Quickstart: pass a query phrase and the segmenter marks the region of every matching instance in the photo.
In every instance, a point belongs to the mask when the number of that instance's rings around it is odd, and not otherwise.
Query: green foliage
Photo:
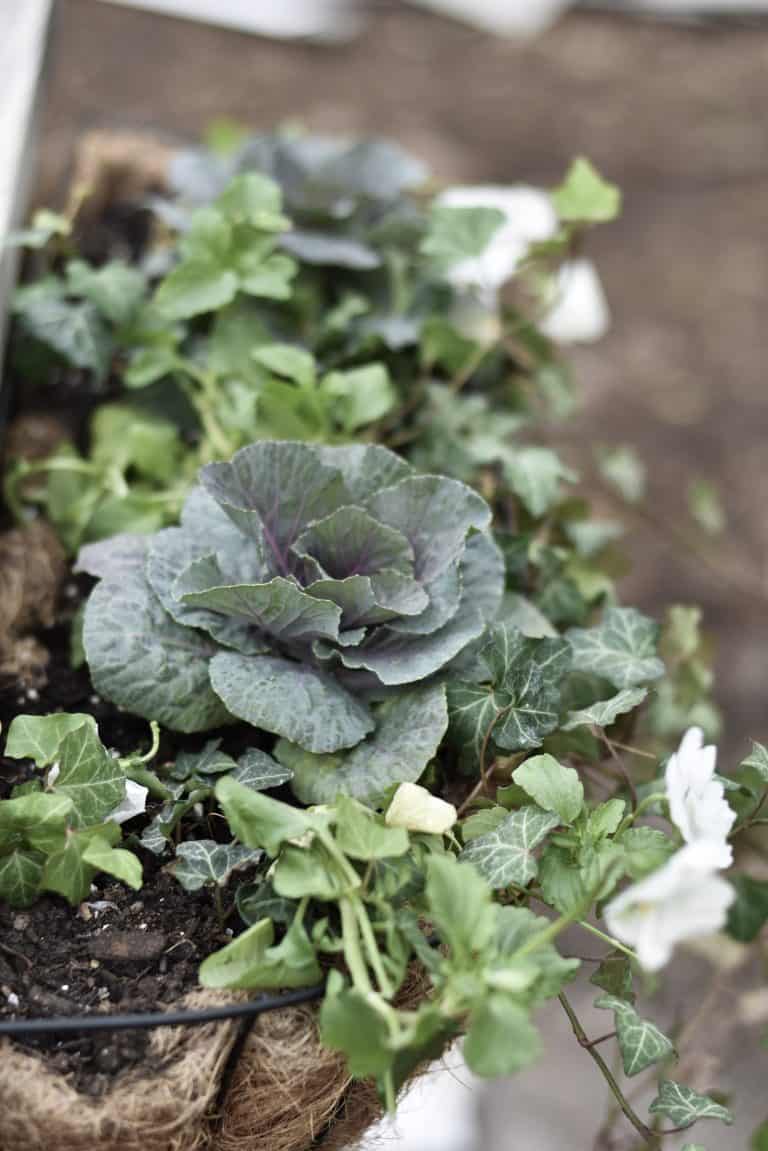
[[[578,157],[572,164],[563,183],[552,194],[553,203],[561,221],[572,223],[595,223],[609,221],[617,217],[621,207],[621,193],[617,186],[602,179],[592,164],[585,157]]]
[[[706,1118],[717,1119],[730,1126],[734,1121],[730,1111],[707,1096],[699,1094],[690,1088],[669,1080],[661,1080],[657,1097],[651,1103],[649,1109],[652,1114],[663,1114],[677,1126],[690,1126],[698,1120]]]
[[[624,999],[609,994],[598,997],[595,1002],[595,1006],[613,1011],[624,1072],[629,1078],[658,1063],[664,1063],[676,1057],[675,1049],[671,1041],[652,1023],[642,1019],[631,1004]]]

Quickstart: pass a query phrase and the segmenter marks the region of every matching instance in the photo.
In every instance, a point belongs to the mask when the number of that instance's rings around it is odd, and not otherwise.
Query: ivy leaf
[[[614,607],[607,609],[600,624],[592,629],[573,629],[566,634],[573,652],[573,662],[582,672],[591,672],[608,680],[620,689],[631,688],[659,678],[665,674],[665,667],[656,654],[656,643],[659,632],[658,624],[635,609]]]
[[[622,690],[607,700],[598,701],[585,708],[569,712],[567,720],[562,726],[562,730],[570,731],[582,726],[595,726],[603,728],[609,727],[619,715],[632,711],[641,704],[647,695],[647,688],[635,687]]]
[[[596,223],[610,221],[616,218],[621,208],[621,192],[617,186],[603,179],[587,158],[578,156],[571,165],[562,184],[552,191],[552,202],[561,221],[571,223]]]
[[[649,1107],[651,1114],[664,1114],[675,1126],[688,1127],[700,1119],[708,1118],[721,1120],[725,1125],[732,1125],[734,1121],[732,1113],[725,1107],[717,1103],[708,1096],[699,1094],[690,1088],[670,1080],[664,1080],[660,1083],[658,1094]]]
[[[752,740],[752,749],[749,755],[739,764],[739,768],[749,769],[756,773],[761,782],[768,785],[768,749],[762,744]],[[6,754],[9,754],[6,749]]]
[[[107,327],[97,309],[88,301],[74,303],[65,299],[56,283],[49,285],[44,282],[19,290],[14,299],[14,311],[19,315],[21,327],[34,339],[49,348],[69,364],[93,373],[99,383],[107,375],[113,352],[113,343]]]
[[[33,848],[46,852],[60,849],[64,842],[66,827],[74,806],[71,797],[64,795],[54,795],[37,791],[28,794],[16,795],[11,799],[0,802],[0,833],[17,833],[22,835],[27,844]]]
[[[185,780],[195,774],[204,775],[212,775],[236,770],[237,762],[230,756],[220,750],[221,739],[208,740],[201,751],[195,752],[182,751],[178,755],[174,766],[170,774],[174,779]]]
[[[474,812],[460,823],[462,841],[466,844],[473,840],[494,830],[506,819],[508,812],[503,806],[494,806]]]
[[[297,808],[261,794],[225,775],[218,780],[215,790],[216,797],[233,832],[242,843],[251,848],[263,848],[271,857],[275,857],[286,840],[299,839],[308,831],[315,828],[316,822],[312,815]]]
[[[71,822],[74,827],[81,828],[98,823],[121,803],[125,794],[125,773],[118,760],[109,754],[100,741],[94,725],[85,724],[63,736],[59,751],[59,772],[55,781],[55,793],[67,796],[72,800]]]
[[[64,846],[58,851],[48,856],[44,864],[41,881],[41,889],[49,891],[53,891],[63,896],[73,907],[83,901],[89,893],[91,883],[97,872],[97,868],[84,861],[84,854],[89,838],[71,832],[66,838]]]
[[[502,889],[513,885],[524,888],[537,874],[538,868],[533,853],[549,832],[560,824],[560,816],[531,805],[512,812],[494,831],[475,839],[464,848],[460,857],[463,861],[473,863],[493,889]]]
[[[513,772],[513,780],[545,811],[558,813],[562,824],[572,824],[583,808],[584,798],[584,789],[577,772],[572,768],[563,766],[552,756],[547,753],[529,758]]]
[[[513,490],[531,515],[539,519],[561,498],[563,482],[573,482],[578,478],[576,473],[562,462],[556,453],[550,449],[537,446],[516,447],[505,453],[503,464],[504,474]]]
[[[323,756],[312,755],[283,740],[278,743],[275,752],[278,760],[296,773],[291,785],[298,799],[305,804],[333,803],[338,795],[344,795],[371,803],[381,796],[394,784],[417,781],[438,749],[448,723],[445,689],[442,684],[431,684],[406,691],[385,704],[377,716],[376,730],[349,753]]]
[[[267,879],[260,882],[240,884],[235,891],[235,902],[238,913],[245,924],[250,926],[262,919],[268,919],[274,923],[289,924],[293,919],[296,909],[296,902],[277,897],[271,884]]]
[[[421,253],[429,258],[438,270],[445,271],[467,259],[473,259],[483,253],[494,235],[505,222],[506,216],[498,208],[482,207],[453,207],[442,204],[433,204],[430,213],[428,231],[420,246]]]
[[[18,849],[0,858],[0,897],[12,906],[22,908],[29,906],[33,903],[37,896],[43,871],[44,855],[36,851]]]
[[[57,759],[61,742],[68,733],[84,725],[90,726],[95,733],[97,729],[94,718],[88,714],[72,713],[56,713],[45,716],[31,716],[23,715],[15,717],[9,726],[5,749],[5,755],[11,758],[32,758],[38,768],[46,767]]]
[[[732,938],[744,943],[751,943],[757,938],[768,919],[768,882],[745,875],[733,875],[730,881],[736,892],[736,898],[729,908],[726,929]]]
[[[143,882],[143,870],[141,862],[132,852],[114,847],[102,835],[94,835],[89,840],[82,854],[83,863],[100,872],[104,872],[113,876],[135,890],[139,890]]]
[[[645,496],[647,475],[645,465],[633,448],[627,445],[620,445],[615,447],[603,447],[596,449],[596,460],[598,468],[604,480],[614,490],[628,503],[633,504],[639,503]]]
[[[632,970],[628,957],[621,953],[616,952],[607,956],[600,964],[590,978],[590,982],[608,993],[608,997],[617,998],[632,1004],[635,998],[632,988]]]
[[[496,994],[489,996],[470,1016],[469,1027],[463,1046],[463,1053],[469,1068],[478,1075],[485,1078],[494,1078],[513,1074],[536,1060],[541,1052],[541,1043],[538,1031],[532,1023],[527,1010],[508,996]]]
[[[500,624],[493,628],[477,659],[476,682],[460,681],[449,686],[449,711],[453,734],[477,762],[480,758],[483,747],[491,735],[495,744],[507,751],[539,747],[545,735],[555,730],[559,721],[560,684],[570,665],[570,650],[567,642],[559,639],[532,639],[510,624]]]
[[[595,1001],[596,1007],[613,1011],[619,1046],[621,1052],[624,1071],[628,1077],[634,1076],[654,1064],[676,1057],[676,1052],[673,1044],[654,1024],[642,1019],[627,1000],[610,995],[599,996]]]
[[[382,817],[345,795],[339,795],[336,801],[336,840],[342,851],[351,858],[364,861],[401,856],[407,852],[409,845],[408,831],[401,827],[390,827],[385,824]]]
[[[179,844],[176,849],[176,862],[172,869],[174,876],[184,889],[191,892],[197,891],[209,884],[224,888],[233,872],[256,863],[263,857],[263,851],[236,844],[220,844],[213,840],[194,840]]]
[[[267,790],[278,787],[294,778],[292,769],[279,763],[269,755],[259,749],[254,748],[247,751],[240,756],[237,762],[237,766],[232,776],[236,781],[256,791]]]

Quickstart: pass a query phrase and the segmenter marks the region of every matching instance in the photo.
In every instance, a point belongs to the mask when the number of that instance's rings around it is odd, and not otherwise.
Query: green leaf
[[[176,862],[172,869],[174,876],[186,891],[197,891],[209,884],[224,888],[234,871],[253,865],[263,858],[263,851],[232,843],[222,844],[207,839],[184,842],[176,847]]]
[[[504,476],[529,513],[539,519],[561,499],[563,482],[573,482],[578,478],[576,473],[562,462],[556,453],[550,449],[537,446],[515,447],[505,454],[503,465]]]
[[[342,851],[351,858],[365,861],[400,856],[407,852],[409,845],[408,833],[404,828],[387,826],[382,817],[346,795],[340,794],[336,800],[336,840]]]
[[[258,346],[252,352],[253,359],[273,373],[291,380],[301,387],[310,387],[314,384],[316,372],[314,358],[311,353],[304,349],[290,344],[274,343]]]
[[[203,961],[199,970],[200,981],[203,987],[260,990],[297,988],[318,983],[323,978],[312,945],[302,925],[295,920],[279,945],[273,947],[274,929],[270,919],[262,919],[237,937],[229,944]]]
[[[552,191],[552,202],[561,221],[571,223],[596,223],[610,221],[616,218],[621,208],[621,192],[617,186],[603,179],[588,159],[582,156],[575,159],[571,165],[562,184]]]
[[[503,212],[496,208],[482,207],[451,207],[441,204],[433,204],[430,213],[428,231],[420,246],[421,253],[429,258],[438,270],[445,271],[465,260],[475,258],[483,253],[494,235],[505,222],[506,218]]]
[[[275,733],[312,752],[333,752],[359,743],[374,727],[374,722],[364,705],[341,686],[338,681],[317,668],[279,657],[245,656],[236,653],[220,652],[211,661],[210,678],[213,689],[231,713],[255,726]]]
[[[40,209],[34,213],[30,227],[10,232],[0,242],[3,247],[26,247],[34,249],[40,249],[46,246],[54,236],[65,236],[71,233],[71,223],[66,217],[46,209]]]
[[[513,886],[524,887],[537,875],[538,867],[533,851],[560,822],[560,816],[531,805],[512,812],[494,831],[475,839],[464,848],[460,858],[475,865],[494,890]]]
[[[417,781],[438,749],[447,726],[447,712],[445,689],[440,683],[405,691],[384,705],[377,715],[375,732],[348,753],[329,756],[315,756],[281,740],[275,750],[276,757],[295,773],[291,788],[302,803],[333,803],[337,796],[342,795],[373,803],[394,784]]]
[[[218,266],[212,259],[186,259],[169,273],[159,286],[155,295],[155,304],[169,320],[181,320],[220,309],[233,300],[237,292],[238,279],[234,272],[227,268]]]
[[[389,1047],[389,1028],[386,1019],[361,992],[353,988],[326,997],[320,1010],[319,1019],[321,1041],[325,1048],[342,1052],[346,1056],[350,1074],[357,1078],[381,1075],[391,1066],[393,1054]]]
[[[86,607],[83,637],[85,650],[95,689],[108,699],[129,711],[157,721],[173,730],[192,732],[220,726],[229,719],[229,714],[209,683],[209,660],[216,648],[210,639],[192,629],[180,626],[169,617],[140,571],[122,574],[119,579],[102,581],[91,594]]]
[[[639,503],[645,496],[647,475],[645,465],[633,448],[627,445],[614,447],[604,447],[596,449],[596,460],[599,471],[606,483],[626,501],[631,504]]]
[[[483,747],[492,736],[493,743],[507,751],[539,747],[544,737],[555,729],[559,722],[560,684],[570,665],[570,650],[567,642],[559,639],[532,639],[513,626],[501,624],[493,628],[478,657],[477,682],[458,682],[449,686],[448,699],[452,734],[475,760],[479,761]]]
[[[12,906],[23,908],[31,905],[37,897],[43,870],[44,856],[40,852],[16,849],[7,855],[0,857],[0,897]]]
[[[756,773],[762,783],[768,785],[768,749],[762,744],[752,740],[752,749],[749,756],[744,759],[739,765],[739,768],[743,768],[750,769]],[[9,753],[6,748],[6,754],[11,754]]]
[[[598,997],[595,1001],[596,1007],[613,1011],[624,1072],[629,1077],[638,1074],[650,1066],[676,1057],[676,1052],[673,1044],[654,1024],[642,1019],[631,1004],[625,1000],[609,994]]]
[[[282,300],[289,299],[291,294],[291,283],[298,270],[297,264],[290,258],[280,253],[271,254],[265,258],[260,252],[246,250],[238,261],[238,270],[240,274],[240,288],[247,294],[262,298]]]
[[[262,919],[268,919],[275,923],[288,924],[293,920],[297,904],[276,895],[272,886],[268,879],[255,883],[242,883],[236,888],[235,901],[238,913],[246,925],[250,926]]]
[[[624,864],[626,872],[631,878],[638,880],[661,867],[675,850],[674,844],[664,833],[657,828],[642,826],[629,828],[621,835],[619,842],[624,851]]]
[[[476,1074],[485,1078],[495,1078],[512,1074],[535,1061],[541,1053],[541,1043],[538,1031],[531,1022],[528,1011],[522,1006],[507,996],[496,994],[489,996],[483,1004],[471,1014],[463,1051],[468,1067]]]
[[[17,796],[8,800],[0,801],[0,833],[16,833],[21,835],[30,847],[46,852],[60,849],[63,844],[67,825],[74,806],[71,797],[64,795],[55,795],[37,791]]]
[[[236,770],[237,762],[230,756],[220,749],[221,739],[208,740],[203,748],[198,752],[182,751],[178,754],[173,768],[170,774],[174,779],[185,780],[195,774],[202,775],[213,775]]]
[[[316,826],[311,815],[297,808],[261,794],[227,776],[218,779],[215,790],[216,797],[226,817],[232,831],[242,843],[251,848],[264,848],[271,857],[275,857],[286,840],[297,839]]]
[[[82,854],[83,863],[115,877],[135,890],[139,890],[143,882],[143,870],[141,862],[132,852],[112,847],[108,840],[99,835],[94,835],[89,840]]]
[[[14,310],[20,317],[20,325],[31,337],[50,349],[72,366],[92,372],[99,383],[106,376],[112,358],[113,343],[106,326],[98,311],[90,302],[72,303],[62,298],[58,292],[42,289],[42,285],[33,285],[33,293],[21,289],[15,296]]]
[[[656,654],[656,643],[659,631],[658,624],[635,609],[614,607],[607,609],[600,624],[592,629],[572,629],[566,636],[572,647],[574,664],[581,672],[591,672],[608,680],[619,689],[631,688],[659,678],[665,674],[665,667]]]
[[[320,385],[322,393],[334,400],[334,417],[345,432],[352,433],[363,426],[379,419],[392,409],[397,401],[397,393],[385,364],[371,363],[357,368],[332,372],[323,377]]]
[[[632,711],[641,704],[647,695],[647,689],[636,687],[622,690],[607,700],[597,701],[585,708],[569,712],[568,719],[562,726],[562,730],[569,731],[581,726],[594,726],[605,728],[611,725],[619,715]]]
[[[305,642],[318,638],[338,639],[341,611],[335,603],[308,595],[292,580],[278,576],[265,583],[234,583],[228,585],[216,562],[208,557],[194,562],[177,579],[174,591],[183,604],[244,620],[284,643]]]
[[[103,746],[93,725],[85,724],[63,736],[59,751],[59,773],[55,781],[55,793],[69,797],[72,801],[71,821],[73,826],[80,828],[98,823],[120,804],[125,794],[125,772],[118,759],[110,755]]]
[[[71,260],[65,268],[70,292],[88,299],[105,319],[117,327],[129,324],[136,313],[144,295],[146,286],[145,279],[140,270],[119,260],[114,260],[96,268],[81,260]]]
[[[233,778],[238,782],[257,791],[267,790],[279,787],[293,778],[293,772],[290,767],[283,766],[265,752],[254,748],[247,751],[240,756],[237,762],[237,767],[233,774]]]
[[[288,844],[283,849],[271,875],[271,881],[277,894],[288,899],[301,899],[306,896],[323,901],[334,901],[344,896],[350,886],[349,877],[341,871],[338,863],[329,853],[322,843],[315,840],[306,848]]]
[[[69,833],[62,849],[48,856],[44,864],[41,881],[41,889],[49,891],[53,891],[63,896],[72,906],[76,906],[86,898],[90,890],[91,883],[97,872],[97,868],[84,860],[84,853],[88,845],[88,837]]]
[[[628,957],[621,953],[615,952],[604,958],[590,978],[589,982],[607,992],[609,996],[633,1003],[635,998],[632,988],[632,968]]]
[[[726,929],[731,937],[743,943],[751,943],[757,938],[768,919],[768,881],[757,879],[747,875],[734,875],[729,879],[736,892],[736,898],[729,908]]]
[[[216,200],[216,208],[228,219],[237,224],[246,224],[257,230],[267,232],[280,232],[291,226],[289,221],[281,214],[282,196],[279,185],[259,172],[251,171],[238,176],[229,183],[226,189]]]
[[[708,1118],[721,1120],[725,1125],[732,1125],[735,1119],[730,1111],[707,1096],[698,1094],[690,1088],[669,1080],[661,1080],[658,1094],[649,1107],[651,1114],[663,1114],[676,1126],[690,1126],[698,1120]]]
[[[689,484],[687,493],[689,510],[692,517],[706,533],[712,536],[721,535],[726,526],[726,515],[719,490],[712,483],[702,479],[697,479]]]
[[[403,533],[381,523],[361,508],[344,507],[312,523],[296,540],[293,548],[298,555],[314,559],[332,577],[342,579],[352,572],[356,575],[375,575],[383,569],[391,569],[411,576],[413,569],[413,549]]]
[[[529,758],[513,772],[512,779],[545,811],[558,813],[562,823],[569,824],[573,823],[583,808],[584,798],[584,789],[577,772],[573,769],[562,765],[550,755],[543,754]]]
[[[482,953],[494,936],[496,928],[496,914],[489,886],[473,867],[458,861],[451,855],[433,855],[428,858],[427,867],[426,895],[429,917],[438,930],[443,940],[448,943],[457,962],[471,967],[473,956]]]
[[[460,823],[462,840],[465,844],[496,829],[506,818],[508,813],[505,807],[499,806],[494,806],[474,812]]]
[[[86,724],[96,733],[96,726],[94,718],[88,714],[63,712],[44,716],[33,716],[21,715],[14,718],[9,726],[4,755],[13,758],[32,758],[38,768],[46,767],[57,759],[61,742],[68,733]]]
[[[599,805],[588,813],[586,825],[586,836],[595,843],[605,837],[615,833],[624,817],[626,806],[625,801],[618,799],[611,799]]]

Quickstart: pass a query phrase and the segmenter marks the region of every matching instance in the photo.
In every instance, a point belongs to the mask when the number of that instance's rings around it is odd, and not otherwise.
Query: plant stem
[[[656,1145],[657,1139],[656,1135],[639,1117],[633,1109],[624,1095],[616,1079],[605,1061],[589,1040],[565,993],[561,992],[558,997],[561,1004],[568,1018],[575,1036],[580,1045],[587,1051],[600,1070],[619,1107],[624,1115],[641,1137],[646,1145],[652,1147]]]
[[[351,897],[350,901],[353,905],[369,964],[375,975],[381,992],[386,998],[390,998],[394,993],[394,989],[385,971],[372,927],[362,900],[356,897]]]
[[[635,960],[637,959],[636,953],[631,949],[613,937],[606,934],[586,920],[578,919],[577,921],[579,926],[588,931],[608,944],[613,948],[618,950]]]
[[[353,984],[356,988],[366,994],[371,993],[373,989],[360,945],[360,937],[353,902],[350,898],[344,897],[339,900],[342,928],[342,933],[345,958]]]

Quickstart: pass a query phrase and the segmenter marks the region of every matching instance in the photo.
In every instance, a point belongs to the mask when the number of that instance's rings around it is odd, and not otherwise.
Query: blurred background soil
[[[709,546],[717,563],[735,569],[735,579],[716,573],[697,554],[689,557],[654,524],[630,520],[633,573],[624,586],[626,599],[656,611],[669,601],[699,600],[717,649],[718,695],[735,755],[745,734],[764,739],[768,733],[766,600],[743,593],[744,574],[768,588],[768,393],[765,364],[768,285],[768,25],[670,24],[614,14],[574,12],[535,42],[503,41],[397,2],[374,4],[360,39],[337,47],[281,43],[87,0],[63,0],[55,26],[43,138],[40,198],[54,200],[65,186],[77,136],[92,128],[155,130],[172,140],[195,140],[214,117],[229,116],[260,129],[298,118],[313,130],[390,134],[427,158],[437,178],[448,181],[556,183],[574,153],[585,153],[625,191],[621,221],[597,231],[591,244],[613,309],[614,327],[603,343],[573,353],[586,406],[564,431],[577,458],[591,439],[635,443],[649,464],[652,509],[669,521],[685,520],[685,492],[692,477],[709,477],[721,487],[729,519],[727,534]]]
[[[726,719],[724,768],[734,765],[747,736],[768,737],[768,634],[765,592],[747,592],[745,585],[768,587],[768,391],[765,378],[768,284],[768,21],[745,27],[731,24],[676,25],[613,15],[575,12],[534,42],[502,41],[395,2],[374,5],[361,38],[341,47],[283,44],[85,0],[61,0],[51,51],[51,72],[44,120],[39,199],[56,202],[66,189],[76,138],[91,128],[156,131],[172,142],[195,140],[213,118],[229,116],[259,129],[298,119],[315,131],[389,134],[428,159],[438,180],[554,185],[575,153],[584,153],[625,190],[623,218],[595,233],[592,246],[614,316],[613,330],[603,342],[572,353],[585,405],[561,432],[575,458],[585,459],[591,441],[632,442],[649,466],[651,515],[678,526],[686,521],[686,490],[693,477],[707,477],[722,488],[729,527],[705,555],[682,553],[678,542],[649,519],[629,520],[633,573],[624,583],[625,599],[659,614],[668,602],[699,601],[716,644],[719,699]],[[544,1027],[550,1063],[491,1090],[495,1105],[482,1111],[484,1150],[587,1148],[603,1107],[600,1080],[589,1060],[576,1059],[567,1026],[554,1006]],[[706,1133],[709,1148],[744,1148],[764,1106],[764,1077],[737,1034],[728,1041],[726,1064],[742,1110],[737,1128]],[[702,999],[702,985],[682,959],[675,990]],[[726,986],[725,999],[703,1014],[704,1027],[733,1017]]]

